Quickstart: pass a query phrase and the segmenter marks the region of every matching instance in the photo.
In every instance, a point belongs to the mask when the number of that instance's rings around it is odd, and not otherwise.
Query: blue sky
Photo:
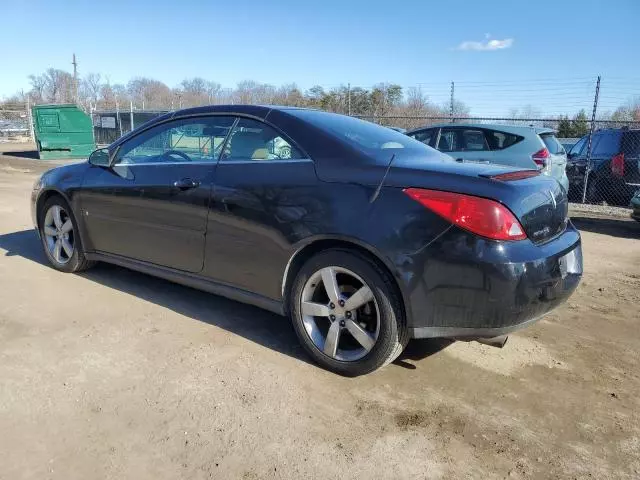
[[[27,76],[51,67],[71,70],[71,54],[77,53],[80,74],[98,72],[109,77],[111,83],[125,83],[133,76],[155,77],[173,87],[186,77],[200,76],[230,87],[245,78],[272,84],[297,83],[303,90],[317,84],[328,87],[349,83],[366,87],[382,81],[421,87],[437,104],[446,102],[451,80],[456,81],[456,97],[466,102],[475,114],[506,114],[507,108],[531,106],[545,112],[587,106],[592,102],[594,78],[603,74],[603,94],[611,88],[607,102],[613,105],[640,93],[639,33],[640,0],[591,1],[587,0],[538,1],[499,0],[430,2],[417,0],[400,2],[368,0],[308,2],[303,0],[181,1],[27,1],[13,0],[2,5],[3,28],[2,69],[0,73],[0,98],[30,87]]]

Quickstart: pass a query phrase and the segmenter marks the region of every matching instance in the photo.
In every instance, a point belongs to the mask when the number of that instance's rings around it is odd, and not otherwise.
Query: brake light
[[[408,188],[403,191],[410,197],[440,216],[454,224],[475,234],[495,240],[522,240],[527,238],[518,220],[504,205],[492,200],[463,194],[415,188]]]
[[[510,172],[494,175],[490,177],[492,180],[507,181],[513,181],[520,180],[533,177],[541,175],[538,170],[522,170],[520,171]]]
[[[547,148],[543,148],[537,152],[532,155],[532,158],[540,170],[546,168],[548,159],[550,154]]]
[[[620,177],[624,176],[625,162],[624,157],[624,153],[620,153],[612,157],[611,164],[611,168],[612,174]]]

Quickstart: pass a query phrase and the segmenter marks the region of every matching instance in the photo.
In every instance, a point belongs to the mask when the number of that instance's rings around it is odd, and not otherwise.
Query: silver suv
[[[408,135],[448,155],[461,162],[471,162],[492,163],[529,168],[538,168],[544,174],[554,177],[568,192],[569,182],[566,173],[567,156],[564,148],[557,139],[553,129],[524,126],[477,124],[463,124],[455,123],[423,127],[406,133]]]

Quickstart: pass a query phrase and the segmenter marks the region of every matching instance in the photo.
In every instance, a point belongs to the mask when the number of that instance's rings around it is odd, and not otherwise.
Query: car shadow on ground
[[[23,151],[13,151],[3,152],[2,155],[10,156],[14,157],[30,159],[39,159],[39,155],[37,150],[27,150]]]
[[[640,223],[631,219],[601,217],[593,216],[572,216],[571,221],[578,230],[618,237],[619,238],[631,238],[640,239]]]
[[[113,265],[101,263],[94,268],[78,274],[87,279],[107,287],[121,291],[169,309],[187,317],[224,329],[259,344],[307,363],[313,364],[300,345],[289,319],[242,303],[180,285],[158,278]],[[5,256],[19,256],[48,267],[49,265],[35,230],[25,230],[0,235],[0,248],[6,250]],[[401,356],[394,363],[399,366],[411,369],[417,368],[406,360],[420,360],[440,351],[452,342],[447,340],[431,339],[411,341]]]

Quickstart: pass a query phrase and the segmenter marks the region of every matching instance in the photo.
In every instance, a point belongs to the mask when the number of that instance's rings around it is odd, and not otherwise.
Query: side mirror
[[[109,152],[107,148],[102,148],[96,150],[92,152],[88,159],[89,163],[96,166],[107,167],[109,166],[110,162]]]

